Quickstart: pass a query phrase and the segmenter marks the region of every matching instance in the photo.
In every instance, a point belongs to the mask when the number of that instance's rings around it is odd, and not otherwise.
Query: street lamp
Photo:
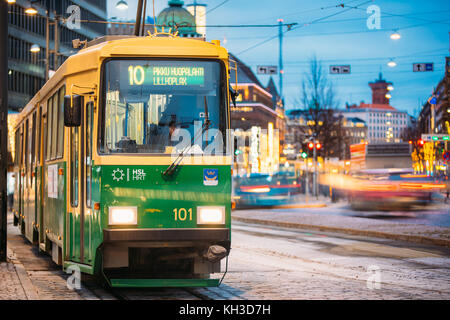
[[[394,31],[390,36],[391,39],[394,40],[398,40],[402,37],[401,36],[398,32],[399,31],[394,30]]]
[[[39,12],[32,6],[30,6],[26,8],[24,12],[29,15],[35,15]]]
[[[391,94],[387,93],[386,93],[385,97],[388,99],[390,99],[392,97]]]
[[[388,85],[387,88],[388,91],[390,91],[394,90],[394,87],[392,85]]]
[[[53,22],[50,22],[50,16],[49,12],[50,8],[50,0],[45,0],[46,9],[45,7],[46,13],[45,17],[46,21],[46,26],[45,33],[46,37],[45,54],[45,81],[49,80],[50,68],[49,64],[50,58],[50,53],[53,53],[54,57],[54,69],[56,70],[58,68],[59,58],[58,60],[59,54],[59,30],[58,26],[60,17],[57,15],[56,10],[54,13]],[[50,25],[54,25],[54,49],[50,51]],[[28,15],[33,16],[39,12],[31,5],[26,8],[24,12]],[[38,0],[32,0],[33,3]],[[34,52],[39,52],[37,51],[31,51]],[[37,50],[36,48],[33,50]]]
[[[40,51],[40,46],[36,44],[33,44],[30,49],[30,52],[35,53],[41,52]]]
[[[9,4],[13,4],[16,3],[16,0],[7,0],[8,5]]]
[[[124,10],[128,9],[128,5],[126,1],[122,0],[118,1],[116,5],[116,9],[123,10]]]
[[[397,66],[397,63],[391,59],[387,64],[389,67],[393,67]]]

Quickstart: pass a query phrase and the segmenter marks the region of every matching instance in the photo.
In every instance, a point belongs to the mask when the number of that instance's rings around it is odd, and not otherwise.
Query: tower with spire
[[[370,82],[369,85],[371,87],[372,91],[372,104],[390,105],[389,104],[389,98],[386,96],[389,90],[388,91],[388,86],[392,85],[392,83],[390,82],[386,82],[386,80],[382,78],[382,74],[380,71],[379,76],[380,77],[373,82]]]

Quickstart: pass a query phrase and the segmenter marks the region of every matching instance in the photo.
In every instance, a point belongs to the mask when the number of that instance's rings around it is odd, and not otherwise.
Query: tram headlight
[[[221,206],[203,206],[201,207],[197,207],[197,224],[211,224],[216,225],[221,224],[225,224],[225,207]]]
[[[117,207],[109,207],[109,225],[137,225],[137,207],[121,207],[115,206]]]

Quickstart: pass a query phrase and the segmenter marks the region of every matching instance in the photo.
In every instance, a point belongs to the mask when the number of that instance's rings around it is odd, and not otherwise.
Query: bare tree
[[[423,151],[423,146],[421,143],[422,139],[421,138],[421,134],[427,131],[420,127],[422,127],[420,122],[419,121],[415,121],[409,126],[402,130],[401,137],[403,141],[407,141],[413,146],[413,150],[419,162],[423,164],[425,160],[424,154]]]
[[[304,135],[315,135],[316,139],[322,143],[323,147],[319,153],[323,156],[335,156],[342,157],[342,152],[341,147],[343,143],[342,117],[335,112],[338,107],[338,103],[333,86],[322,66],[321,62],[314,56],[310,61],[310,68],[308,73],[305,73],[302,83],[302,91],[301,98],[299,102],[301,106],[307,125],[302,128]]]

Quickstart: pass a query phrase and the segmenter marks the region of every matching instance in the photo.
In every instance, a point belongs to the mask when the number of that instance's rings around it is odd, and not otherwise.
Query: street
[[[258,299],[266,300],[283,299],[450,299],[450,248],[416,244],[389,240],[283,228],[234,222],[232,226],[232,248],[229,260],[228,271],[221,286],[217,288],[163,289],[104,289],[92,276],[83,276],[82,286],[81,290],[70,291],[66,285],[67,275],[51,261],[50,257],[37,252],[37,248],[25,241],[16,228],[9,224],[9,245],[23,265],[40,299],[125,299],[129,300],[152,299]],[[0,297],[5,298],[2,294],[4,288],[0,288]],[[316,211],[325,210],[317,207]]]
[[[311,213],[323,215],[333,215],[355,217],[360,217],[385,221],[416,224],[432,226],[450,227],[450,204],[440,203],[434,204],[424,208],[416,208],[415,210],[395,211],[367,211],[369,210],[356,211],[351,209],[347,202],[343,201],[334,204],[330,204],[329,206],[320,208],[295,208],[295,206],[288,209],[291,210],[306,213]],[[281,207],[274,207],[272,209],[274,213],[281,212],[288,210]]]

